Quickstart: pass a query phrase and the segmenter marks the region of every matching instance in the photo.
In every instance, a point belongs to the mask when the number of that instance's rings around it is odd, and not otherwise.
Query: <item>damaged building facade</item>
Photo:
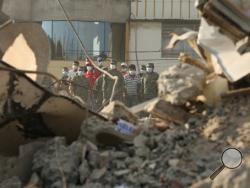
[[[63,1],[57,0],[58,4],[51,4],[52,0],[16,0],[0,1],[0,6],[4,13],[0,11],[0,46],[2,59],[0,65],[0,188],[21,187],[29,188],[33,187],[58,188],[64,187],[75,188],[163,188],[167,187],[174,188],[226,188],[233,187],[248,188],[250,183],[250,157],[249,153],[250,133],[250,87],[237,89],[233,84],[250,73],[249,33],[247,25],[250,19],[247,15],[250,9],[250,2],[245,0],[197,0],[197,8],[202,17],[199,32],[189,29],[196,29],[195,11],[191,11],[191,1],[157,0],[132,1],[136,6],[134,15],[139,16],[139,10],[143,10],[144,20],[132,20],[129,7],[130,3],[126,4],[128,14],[121,16],[122,11],[117,12],[122,1],[101,0],[97,1],[79,0]],[[81,52],[68,55],[64,53],[61,37],[67,36],[67,31],[62,31],[62,36],[57,34],[67,26],[64,21],[67,17],[64,8],[68,10],[76,33],[89,34],[89,43],[83,39],[82,49],[87,57],[94,57],[94,53],[89,56],[85,50],[84,44],[94,52],[107,48],[105,36],[98,33],[109,31],[114,36],[112,25],[118,23],[124,25],[125,41],[124,59],[128,62],[137,62],[130,57],[133,51],[129,48],[133,33],[144,37],[140,42],[133,45],[138,52],[141,47],[145,48],[159,44],[162,48],[159,55],[165,54],[173,59],[161,58],[166,67],[157,80],[158,88],[157,97],[130,108],[118,101],[113,101],[113,96],[116,90],[115,83],[109,103],[101,111],[95,112],[91,111],[86,103],[76,95],[66,95],[60,92],[48,90],[41,85],[37,76],[38,71],[47,71],[49,65],[63,62],[49,58],[58,52],[65,59],[81,58]],[[89,6],[81,7],[82,3],[90,3],[89,9],[103,8],[99,16],[87,11],[78,18],[77,12]],[[158,31],[172,35],[171,39],[166,39],[158,33],[151,32],[150,23],[159,22],[161,26]],[[156,20],[156,6],[162,4],[161,16],[170,15],[167,19]],[[54,54],[49,49],[49,39],[57,40],[55,47],[62,46]],[[116,82],[117,78],[102,70],[89,58],[95,68]],[[239,158],[229,154],[225,155],[229,149],[237,151]],[[135,53],[138,61],[145,63],[149,61],[162,64],[151,59],[146,61],[138,58],[139,53]],[[238,165],[232,168],[224,162],[223,156],[227,156],[227,162]],[[179,63],[167,68],[176,57],[179,56]],[[147,19],[148,7],[154,8],[151,17]],[[104,2],[113,4],[116,10],[110,10]],[[234,18],[240,14],[244,19],[236,23]],[[56,82],[61,81],[53,75],[49,75]],[[51,27],[50,32],[45,33],[41,26],[45,29]],[[164,7],[173,7],[166,13]],[[59,6],[65,17],[59,14]],[[116,49],[112,46],[111,57]],[[183,9],[185,4],[188,8],[186,13]],[[21,14],[16,6],[26,13]],[[131,32],[134,26],[136,26],[136,32]],[[141,2],[145,9],[138,7]],[[240,7],[247,7],[243,12]],[[184,15],[191,20],[186,21]],[[36,73],[29,74],[32,69]],[[232,27],[238,32],[233,33]],[[93,29],[87,32],[88,27]],[[179,31],[184,27],[183,32]]]
[[[119,61],[125,61],[125,23],[129,20],[130,12],[130,2],[122,0],[110,0],[104,1],[100,0],[96,1],[86,0],[83,1],[79,0],[76,1],[62,0],[62,4],[65,6],[65,10],[69,13],[69,17],[73,21],[74,25],[82,40],[86,45],[87,50],[92,57],[99,55],[101,52],[105,52],[110,57]],[[68,66],[70,61],[77,59],[80,60],[85,60],[86,57],[84,56],[79,44],[76,39],[62,12],[58,4],[57,0],[53,1],[47,0],[46,1],[40,0],[35,1],[27,0],[22,1],[18,0],[12,1],[3,0],[1,3],[3,12],[10,16],[17,23],[31,22],[41,24],[43,29],[48,37],[50,45],[50,63],[48,66],[48,71],[59,77],[62,66]]]
[[[86,0],[82,1],[78,0],[73,2],[65,0],[62,1],[81,39],[85,44],[90,56],[95,57],[104,52],[111,58],[119,62],[123,62],[139,64],[156,63],[156,71],[160,72],[165,68],[178,62],[177,60],[179,52],[193,52],[187,44],[178,44],[176,48],[172,50],[165,49],[171,37],[168,35],[172,32],[179,34],[184,32],[183,28],[194,30],[198,30],[200,17],[194,6],[195,0],[180,0],[176,1],[172,0],[143,0],[127,1],[115,0],[101,1],[103,0],[94,1]],[[48,67],[50,72],[58,76],[60,75],[62,66],[68,66],[71,61],[76,59],[85,61],[85,57],[78,42],[58,6],[56,1],[42,0],[34,1],[28,0],[22,1],[16,1],[3,1],[2,10],[12,18],[16,18],[20,22],[32,21],[41,24],[48,37],[50,45],[50,54],[51,62]]]
[[[167,50],[166,47],[169,42],[171,37],[170,33],[174,32],[178,34],[184,33],[186,31],[182,29],[184,28],[198,31],[200,17],[197,10],[194,8],[195,0],[146,0],[136,1],[136,0],[131,2],[131,13],[129,31],[129,41],[127,57],[130,63],[136,63],[138,59],[139,64],[146,64],[152,62],[156,63],[156,69],[159,73],[166,68],[178,62],[177,58],[180,52],[185,52],[192,53],[191,49],[188,45],[184,44],[178,44],[174,50]]]

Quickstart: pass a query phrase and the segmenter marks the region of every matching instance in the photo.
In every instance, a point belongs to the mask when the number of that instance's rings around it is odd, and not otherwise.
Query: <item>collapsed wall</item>
[[[249,96],[242,96],[234,99],[224,99],[220,106],[214,107],[200,106],[198,112],[189,118],[185,124],[179,125],[171,123],[165,131],[160,131],[153,127],[143,129],[134,139],[133,143],[123,143],[113,146],[103,144],[89,138],[95,134],[95,127],[116,127],[112,122],[108,123],[99,118],[94,116],[88,119],[83,122],[79,139],[75,141],[70,145],[66,144],[65,139],[61,137],[54,138],[46,142],[42,142],[34,143],[24,147],[23,151],[27,152],[31,158],[25,158],[21,161],[17,158],[1,158],[2,164],[5,164],[5,168],[1,168],[0,175],[1,187],[6,187],[11,184],[15,184],[19,185],[25,182],[38,187],[108,187],[151,187],[155,188],[164,187],[188,187],[201,180],[206,179],[193,186],[203,188],[207,184],[214,187],[220,183],[221,187],[225,188],[230,185],[226,182],[226,175],[230,174],[230,180],[235,186],[241,184],[249,185],[250,181],[243,173],[248,171],[247,163],[240,167],[240,174],[229,171],[225,171],[225,177],[224,181],[217,180],[213,182],[206,180],[209,176],[220,164],[220,156],[224,149],[230,146],[236,147],[240,149],[247,158],[248,154],[243,152],[245,152],[250,142],[250,138],[249,134],[250,126],[249,108],[250,102]],[[22,173],[20,177],[15,179],[16,181],[7,180],[12,177],[13,171],[20,163],[25,164],[26,173]],[[224,177],[224,173],[218,176]],[[21,156],[26,156],[24,152]]]

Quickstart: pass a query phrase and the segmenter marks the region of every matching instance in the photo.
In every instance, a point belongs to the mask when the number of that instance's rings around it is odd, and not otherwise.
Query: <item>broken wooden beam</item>
[[[170,103],[165,101],[165,100],[160,99],[158,100],[157,100],[145,107],[146,111],[155,116],[166,121],[170,121],[174,122],[178,124],[183,124],[187,121],[188,117],[188,115],[181,107],[173,105]]]
[[[122,103],[118,101],[113,101],[100,112],[103,116],[110,120],[122,119],[132,123],[135,124],[137,124],[138,118],[135,114]]]
[[[232,97],[240,95],[249,95],[250,93],[250,86],[249,88],[245,88],[236,90],[229,91],[221,95],[222,98]]]

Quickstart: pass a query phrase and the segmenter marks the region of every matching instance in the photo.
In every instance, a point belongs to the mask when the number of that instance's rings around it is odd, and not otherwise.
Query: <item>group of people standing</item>
[[[90,109],[97,110],[109,104],[110,100],[113,90],[114,83],[115,81],[95,68],[89,59],[86,59],[85,66],[80,66],[80,62],[76,61],[75,60],[70,71],[67,67],[63,67],[62,76],[60,87],[59,85],[60,90],[66,90],[71,95],[80,97],[88,105]],[[122,63],[119,71],[117,62],[113,61],[108,66],[104,66],[104,61],[101,57],[97,57],[97,63],[98,67],[106,71],[113,76],[117,76],[118,80],[117,84],[115,88],[113,96],[113,100],[117,100],[123,102],[129,107],[133,106],[139,103],[144,101],[149,100],[157,96],[157,81],[159,76],[154,70],[154,63],[149,63],[145,66],[146,65],[141,65],[139,74],[137,73],[135,64],[130,64]]]

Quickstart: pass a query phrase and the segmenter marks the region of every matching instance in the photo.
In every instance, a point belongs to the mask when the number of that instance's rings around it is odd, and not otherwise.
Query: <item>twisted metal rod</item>
[[[38,71],[34,71],[28,70],[18,69],[6,67],[0,67],[0,70],[14,72],[19,73],[34,74],[39,74],[48,76],[54,79],[55,80],[57,81],[55,82],[59,82],[59,79],[52,74],[46,72]]]

